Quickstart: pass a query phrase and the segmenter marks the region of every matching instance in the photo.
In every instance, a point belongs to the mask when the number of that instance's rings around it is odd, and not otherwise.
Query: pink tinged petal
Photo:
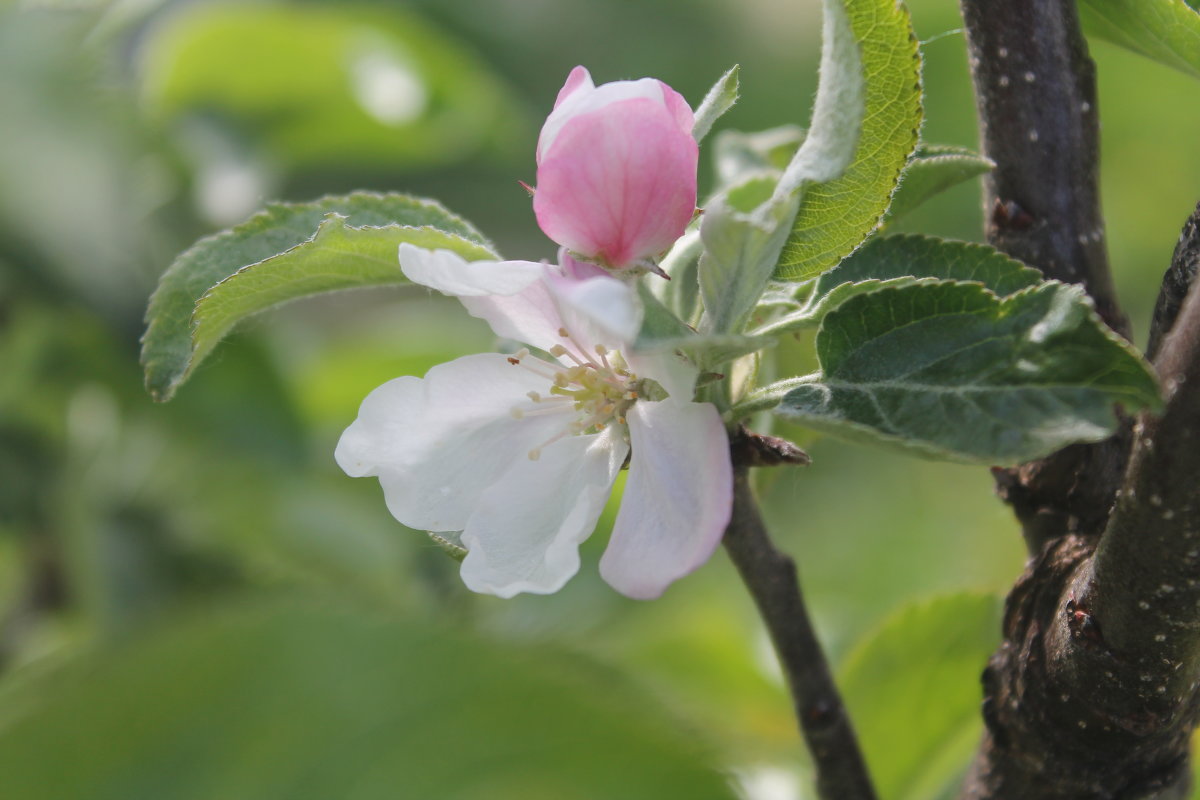
[[[542,264],[522,261],[467,261],[450,250],[429,250],[403,242],[398,250],[401,272],[413,282],[452,296],[513,295],[541,278],[545,269]]]
[[[566,247],[558,250],[558,262],[562,269],[564,277],[571,280],[581,281],[597,277],[611,277],[610,273],[594,263],[578,260],[572,257]]]
[[[691,136],[695,121],[694,114],[690,106],[682,95],[663,82],[658,81],[663,94],[664,103],[682,132]]]
[[[558,93],[554,107],[558,108],[566,99],[581,89],[587,91],[594,89],[594,84],[589,72],[586,68],[580,65],[575,67],[569,74],[565,83]]]
[[[514,462],[504,476],[482,494],[476,509],[468,521],[460,541],[469,550],[460,570],[465,584],[474,591],[509,597],[521,592],[550,593],[558,590],[579,569],[578,545],[592,533],[629,448],[611,428],[602,434],[567,437],[544,448],[537,462],[525,458]]]
[[[701,566],[718,546],[732,510],[732,472],[726,434],[717,411],[711,404],[683,403],[670,400],[656,403],[638,402],[627,416],[634,450],[626,486],[612,538],[599,566],[604,579],[623,594],[640,600],[658,597],[670,583]]]
[[[538,170],[534,208],[540,228],[554,241],[584,256],[598,258],[617,268],[665,251],[683,233],[695,211],[698,147],[691,135],[680,130],[676,120],[663,103],[636,97],[569,120],[544,155]]]
[[[626,100],[641,98],[666,108],[666,100],[660,81],[648,78],[632,81],[619,81],[603,84],[599,87],[593,86],[589,75],[586,83],[578,85],[566,96],[560,91],[558,102],[544,124],[540,134],[536,152],[536,159],[539,163],[552,146],[565,125],[578,116],[585,115]],[[569,75],[568,84],[572,81]]]
[[[410,527],[435,531],[462,530],[485,489],[498,480],[516,460],[527,460],[528,452],[556,434],[574,417],[571,412],[514,418],[511,411],[514,406],[531,407],[528,391],[546,391],[549,381],[495,353],[468,356],[434,367],[421,379],[409,376],[389,381],[371,392],[363,402],[357,419],[344,432],[335,451],[336,462],[351,477],[378,476],[389,508],[398,521]],[[551,365],[531,359],[548,371]]]

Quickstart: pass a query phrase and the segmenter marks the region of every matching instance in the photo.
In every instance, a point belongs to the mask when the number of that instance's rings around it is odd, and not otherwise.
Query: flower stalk
[[[763,618],[775,648],[792,698],[795,714],[814,763],[818,794],[824,800],[873,800],[877,797],[849,716],[835,684],[805,606],[793,560],[773,545],[751,489],[748,466],[734,466],[733,510],[723,543]]]

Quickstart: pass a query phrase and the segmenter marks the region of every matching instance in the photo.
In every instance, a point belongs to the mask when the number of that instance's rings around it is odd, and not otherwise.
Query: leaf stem
[[[852,726],[807,613],[793,560],[775,548],[771,541],[751,489],[747,466],[735,467],[733,512],[723,543],[750,593],[771,636],[792,696],[796,716],[815,765],[818,794],[824,800],[873,800],[877,797]]]

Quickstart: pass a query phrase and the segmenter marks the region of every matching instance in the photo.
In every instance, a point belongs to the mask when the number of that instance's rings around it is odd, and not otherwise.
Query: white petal
[[[455,297],[515,294],[541,278],[545,268],[542,264],[523,261],[468,261],[452,251],[442,249],[430,250],[404,243],[399,246],[400,271],[413,282]]]
[[[612,428],[600,434],[567,437],[544,448],[538,461],[520,460],[483,494],[462,535],[462,544],[469,550],[460,570],[465,584],[474,591],[509,597],[521,592],[550,593],[558,590],[579,568],[578,545],[591,534],[609,495],[614,481],[629,448]]]
[[[619,349],[635,339],[641,324],[642,310],[629,284],[608,276],[600,276],[580,281],[566,278],[552,278],[548,281],[566,328],[579,339],[586,340],[589,345],[603,344],[611,349]]]
[[[526,395],[531,391],[545,392],[550,382],[522,367],[512,365],[501,354],[481,354],[462,358],[432,368],[424,379],[401,377],[376,388],[363,402],[357,419],[343,434],[334,453],[338,464],[352,477],[378,475],[390,512],[406,526],[433,531],[461,530],[485,490],[518,460],[527,461],[528,452],[557,433],[573,418],[569,412],[514,419],[511,408],[534,405]]]
[[[566,342],[559,332],[565,325],[556,303],[544,278],[532,283],[517,293],[507,296],[497,295],[473,297],[461,297],[460,301],[471,315],[485,320],[499,337],[518,341],[546,351],[558,344]],[[550,269],[543,265],[543,270]]]
[[[732,473],[727,437],[716,408],[710,404],[669,401],[655,403],[637,402],[627,416],[633,448],[626,488],[611,540],[599,566],[602,575],[616,590],[636,599],[649,599],[659,596],[670,583],[702,565],[718,545],[730,517],[732,502]]]

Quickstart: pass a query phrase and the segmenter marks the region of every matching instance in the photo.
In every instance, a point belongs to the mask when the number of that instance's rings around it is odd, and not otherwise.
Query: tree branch
[[[748,466],[735,466],[733,512],[724,539],[725,547],[754,600],[771,636],[793,698],[794,709],[816,768],[818,794],[824,800],[874,800],[876,796],[849,718],[833,680],[804,605],[793,560],[775,548],[770,540],[749,483]]]
[[[1200,298],[1183,299],[1200,260],[1200,234],[1186,229],[1156,310],[1151,352],[1162,351],[1156,363],[1171,395],[1162,418],[1145,415],[1106,442],[1067,448],[1043,460],[996,472],[998,492],[1014,506],[1033,558],[1007,600],[1003,643],[984,673],[986,736],[961,795],[974,800],[1017,797],[1030,800],[1173,798],[1185,796],[1189,779],[1187,744],[1197,716],[1196,688],[1200,679],[1200,496],[1194,478],[1200,471]],[[1071,0],[960,0],[966,25],[985,152],[999,165],[985,185],[988,241],[1053,278],[1084,284],[1107,323],[1123,335],[1129,328],[1116,300],[1105,254],[1098,198],[1098,128],[1094,75]]]
[[[987,240],[1001,250],[1041,270],[1046,277],[1084,285],[1102,317],[1116,332],[1128,336],[1128,324],[1118,305],[1107,260],[1097,178],[1099,158],[1095,71],[1079,29],[1074,0],[961,0],[977,101],[983,150],[998,166],[983,181]],[[1128,447],[1127,430],[1107,442],[1071,447],[1042,460],[995,473],[998,492],[1016,511],[1031,555],[1039,552],[1049,539],[1066,531],[1087,535],[1101,530],[1122,474]]]

